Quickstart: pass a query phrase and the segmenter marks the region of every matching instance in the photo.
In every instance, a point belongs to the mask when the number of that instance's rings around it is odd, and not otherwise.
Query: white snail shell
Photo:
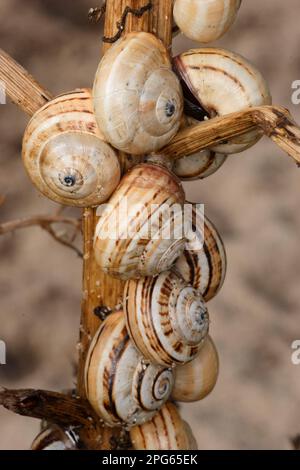
[[[177,408],[174,404],[168,402],[163,407],[152,419],[152,420],[142,425],[134,427],[130,430],[130,436],[134,449],[139,450],[197,450],[198,448],[196,440],[189,425],[181,418]]]
[[[23,143],[23,161],[28,174],[34,184],[46,197],[62,204],[80,207],[96,206],[107,200],[118,184],[120,179],[120,167],[117,154],[105,141],[97,126],[93,110],[91,91],[82,89],[62,95],[49,102],[36,113],[30,121],[25,132]]]
[[[208,313],[202,297],[198,292],[185,282],[182,278],[172,271],[167,271],[156,277],[150,277],[127,281],[125,286],[123,303],[128,333],[137,348],[145,358],[156,364],[171,366],[177,364],[182,364],[192,360],[197,355],[204,339],[208,334],[209,322]]]
[[[199,106],[207,112],[208,117],[221,116],[240,111],[249,107],[271,104],[271,98],[267,83],[256,68],[240,55],[223,49],[207,48],[190,50],[174,58],[174,67],[190,91],[199,102]],[[216,153],[227,154],[238,153],[254,145],[263,134],[255,130],[212,148]]]
[[[77,450],[77,437],[71,429],[64,429],[58,426],[53,424],[54,425],[49,425],[39,433],[39,434],[34,440],[31,446],[31,450],[39,451],[44,450],[48,451],[67,450]]]
[[[178,131],[183,107],[182,91],[178,80],[172,69],[168,53],[161,41],[149,33],[140,32],[127,34],[116,43],[107,51],[99,65],[95,78],[93,91],[94,105],[98,125],[106,138],[114,147],[131,154],[143,154],[158,150],[168,143]]]
[[[193,204],[192,211],[192,224],[195,231],[192,237],[187,244],[183,254],[179,257],[174,266],[177,272],[183,277],[185,281],[193,286],[196,290],[200,292],[206,302],[210,300],[217,295],[223,285],[225,279],[227,267],[227,260],[225,248],[221,238],[217,230],[211,221],[198,209],[196,204]]]
[[[172,393],[172,399],[177,401],[188,402],[193,402],[201,400],[211,393],[216,384],[219,372],[219,359],[217,350],[211,338],[208,336],[205,340],[201,349],[197,357],[190,362],[184,365],[176,367],[175,372],[175,382]]]
[[[87,357],[85,371],[87,397],[93,407],[106,424],[113,426],[131,426],[142,423],[152,418],[156,412],[160,409],[170,396],[174,382],[174,372],[168,368],[157,366],[146,362],[139,353],[130,340],[125,325],[124,315],[121,311],[110,315],[101,325],[92,341]]]
[[[174,7],[174,18],[177,25],[186,37],[193,40],[204,43],[208,43],[216,40],[226,33],[234,21],[241,4],[241,0],[175,0]]]
[[[125,175],[102,213],[96,228],[94,248],[96,261],[101,269],[109,275],[123,279],[137,278],[145,276],[152,276],[168,269],[183,252],[185,244],[183,217],[184,192],[178,179],[164,167],[149,163],[136,166]]]
[[[205,149],[194,154],[177,159],[173,164],[173,172],[183,181],[191,181],[205,178],[213,174],[223,165],[227,158],[227,156],[213,151],[209,149]],[[189,117],[184,117],[182,128],[200,123],[197,120]]]

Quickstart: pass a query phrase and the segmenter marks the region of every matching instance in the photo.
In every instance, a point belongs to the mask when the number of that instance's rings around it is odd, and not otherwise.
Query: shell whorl
[[[223,49],[209,48],[199,48],[190,50],[174,58],[174,67],[177,73],[187,86],[190,91],[199,102],[199,106],[205,110],[210,117],[221,116],[240,111],[249,107],[271,104],[271,97],[267,83],[256,68],[240,55]],[[258,141],[262,134],[255,130],[230,140],[230,142],[219,145],[211,149],[217,153],[226,154],[238,153],[252,146]]]
[[[181,418],[177,408],[174,404],[168,402],[163,407],[152,419],[152,420],[142,425],[134,427],[130,430],[130,435],[134,449],[139,450],[197,450],[198,448],[196,440],[189,425]]]
[[[129,33],[122,38],[104,55],[96,73],[93,90],[94,105],[96,117],[99,127],[107,139],[114,147],[131,154],[144,154],[159,150],[171,140],[178,130],[183,109],[183,102],[182,91],[178,80],[172,69],[168,53],[161,41],[151,34],[142,32],[138,33]]]
[[[109,275],[123,279],[136,278],[155,275],[168,269],[183,252],[185,244],[183,218],[184,193],[181,185],[177,178],[166,169],[158,165],[152,164],[142,164],[136,166],[123,177],[119,186],[109,201],[100,218],[96,228],[94,247],[96,260],[100,268]]]
[[[204,43],[208,43],[217,40],[226,33],[234,21],[241,4],[241,0],[175,0],[174,5],[174,18],[177,25],[186,37],[193,40]]]
[[[197,354],[205,337],[208,333],[209,323],[208,313],[201,295],[174,272],[168,270],[156,277],[150,277],[127,281],[124,290],[124,310],[128,332],[134,344],[144,357],[153,363],[168,366],[185,363],[192,360]]]
[[[123,312],[111,314],[99,328],[90,346],[85,368],[86,390],[87,397],[93,407],[106,424],[113,426],[131,426],[142,423],[152,418],[167,400],[171,393],[174,382],[174,374],[171,369],[154,365],[149,363],[143,359],[130,340],[127,332]]]
[[[61,95],[48,103],[35,114],[29,123],[24,134],[22,155],[24,164],[28,174],[35,186],[47,197],[62,204],[80,207],[96,206],[106,201],[118,184],[120,179],[120,167],[117,154],[105,141],[97,126],[93,110],[91,92],[87,90],[76,90],[76,91]]]
[[[54,450],[77,450],[77,437],[71,429],[64,429],[56,425],[49,425],[39,433],[37,437],[34,440],[31,446],[31,450],[38,451],[47,450],[45,451]]]
[[[222,240],[217,230],[212,222],[197,209],[197,205],[194,204],[192,208],[192,224],[194,232],[193,237],[189,240],[183,253],[177,260],[174,266],[175,270],[183,277],[185,281],[193,286],[203,297],[206,302],[210,300],[217,295],[223,285],[225,279],[227,267],[227,260],[225,248]]]

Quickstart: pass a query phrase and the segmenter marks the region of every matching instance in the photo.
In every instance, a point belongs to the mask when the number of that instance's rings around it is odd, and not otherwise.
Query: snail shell
[[[205,340],[203,345],[197,357],[187,364],[175,368],[175,382],[172,393],[172,399],[177,401],[188,402],[193,402],[201,400],[211,393],[216,384],[219,372],[219,359],[217,351],[212,339],[208,336]]]
[[[115,147],[121,150],[135,155],[149,153],[158,150],[168,143],[178,131],[183,107],[182,91],[178,80],[172,69],[168,53],[161,41],[151,34],[142,32],[126,34],[107,51],[99,65],[95,78],[93,92],[95,113],[98,124],[106,139]]]
[[[208,43],[216,40],[226,33],[234,21],[241,4],[241,0],[176,0],[174,4],[174,18],[177,25],[186,37],[193,40],[204,43]]]
[[[227,268],[227,260],[225,248],[221,238],[217,230],[211,221],[198,209],[195,203],[192,209],[192,225],[195,230],[193,237],[187,244],[183,254],[178,259],[175,264],[175,268],[185,281],[193,286],[196,290],[200,292],[206,302],[212,299],[220,290],[223,285],[225,279]]]
[[[107,425],[114,426],[126,425],[130,426],[142,423],[152,418],[157,411],[161,408],[170,395],[174,381],[174,375],[171,369],[150,364],[145,361],[130,341],[125,325],[123,312],[119,312],[110,315],[101,325],[92,341],[87,358],[85,370],[86,384],[86,392],[88,399],[95,410]]]
[[[40,433],[34,440],[31,446],[31,450],[39,451],[44,450],[77,450],[77,442],[78,438],[71,429],[64,429],[56,425],[49,425],[44,429]]]
[[[123,279],[136,278],[155,275],[168,269],[182,253],[185,245],[183,217],[184,192],[178,179],[165,168],[155,164],[142,164],[136,166],[123,177],[119,186],[109,201],[102,213],[96,228],[94,248],[96,260],[101,269],[109,275]]]
[[[177,176],[183,181],[191,181],[205,178],[213,174],[223,165],[226,160],[227,156],[213,151],[209,149],[204,150],[191,155],[180,158],[175,161],[172,169],[176,176]],[[185,117],[183,128],[199,123],[196,119]]]
[[[169,402],[152,418],[152,420],[142,425],[133,427],[130,431],[130,435],[134,449],[139,450],[197,450],[198,448],[196,440],[189,425],[180,417],[177,407],[173,404]]]
[[[240,111],[249,107],[271,104],[271,98],[267,83],[256,68],[240,55],[222,49],[208,48],[190,50],[174,58],[174,68],[194,97],[199,102],[199,107],[206,111],[208,117],[222,116],[231,113]],[[238,137],[212,148],[214,152],[225,154],[238,153],[254,145],[262,135],[261,131],[255,130]]]
[[[124,298],[123,303],[128,333],[137,348],[145,358],[156,364],[169,366],[177,364],[182,364],[192,360],[200,350],[203,340],[208,335],[209,322],[208,313],[201,295],[174,272],[168,270],[156,277],[150,277],[127,281],[124,290]]]
[[[34,184],[46,197],[62,204],[80,207],[96,206],[107,200],[118,184],[120,179],[120,167],[116,153],[105,141],[97,126],[93,110],[91,92],[87,90],[77,90],[58,97],[48,103],[37,112],[30,121],[26,129],[23,141],[23,161],[29,176]]]

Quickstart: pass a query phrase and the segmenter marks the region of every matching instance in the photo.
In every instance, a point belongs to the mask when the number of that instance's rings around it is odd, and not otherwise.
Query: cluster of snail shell
[[[171,59],[163,43],[152,34],[140,32],[123,35],[104,55],[97,70],[92,90],[80,89],[59,96],[48,103],[33,116],[26,130],[23,143],[23,162],[32,182],[47,197],[62,204],[80,207],[100,207],[100,217],[95,231],[94,248],[96,262],[102,271],[125,282],[122,310],[109,315],[99,328],[91,342],[85,365],[85,384],[87,398],[104,423],[113,427],[127,427],[135,449],[195,449],[197,445],[190,428],[181,418],[174,402],[190,402],[202,400],[213,390],[218,376],[219,363],[217,350],[209,334],[209,318],[207,304],[222,288],[226,271],[226,254],[220,235],[208,218],[198,213],[197,205],[193,206],[190,222],[194,229],[191,239],[183,231],[183,214],[185,195],[181,182],[208,177],[220,168],[230,154],[242,152],[256,143],[262,135],[255,130],[217,146],[177,160],[170,168],[163,158],[163,149],[181,128],[217,116],[221,116],[253,106],[271,104],[271,97],[266,82],[257,69],[240,55],[220,48],[205,47],[190,50]],[[205,44],[220,38],[233,23],[242,0],[174,0],[174,20],[181,31],[189,38]],[[37,439],[36,448],[50,432],[61,446],[72,447],[72,439],[63,431],[51,428]],[[119,161],[120,151],[135,157],[137,164],[123,176]],[[162,154],[161,158],[141,162],[143,156]],[[168,228],[172,228],[169,236],[164,236]]]

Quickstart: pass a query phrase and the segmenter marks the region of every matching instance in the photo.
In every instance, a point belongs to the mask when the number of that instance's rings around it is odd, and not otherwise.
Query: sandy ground
[[[222,233],[227,249],[229,265],[226,283],[220,295],[209,304],[212,321],[211,331],[219,350],[221,361],[220,379],[214,393],[202,402],[182,407],[183,413],[193,427],[200,449],[289,449],[289,438],[300,431],[299,399],[300,367],[291,365],[291,342],[300,338],[299,305],[300,254],[299,245],[300,226],[299,209],[299,170],[283,153],[265,138],[254,148],[241,155],[231,157],[217,174],[204,181],[185,185],[189,200],[205,203],[207,212]],[[37,227],[0,238],[0,339],[6,340],[8,351],[7,366],[0,366],[0,384],[11,387],[41,387],[58,390],[72,386],[80,308],[81,262],[73,253],[55,243]],[[99,56],[100,40],[98,27],[90,26],[85,19],[91,3],[86,0],[63,2],[54,0],[0,0],[0,45],[22,63],[46,86],[54,93],[91,85]],[[243,2],[238,21],[219,45],[243,54],[256,64],[269,81],[275,103],[288,106],[300,122],[300,108],[291,104],[291,82],[300,78],[299,41],[299,22],[300,6],[298,0],[252,0]],[[20,157],[20,147],[26,119],[14,105],[0,106],[0,193],[7,197],[1,208],[1,221],[53,210],[55,206],[38,195],[25,174]],[[16,416],[0,409],[0,449],[27,449],[38,429],[37,421]],[[180,35],[173,44],[177,52],[191,46]]]

